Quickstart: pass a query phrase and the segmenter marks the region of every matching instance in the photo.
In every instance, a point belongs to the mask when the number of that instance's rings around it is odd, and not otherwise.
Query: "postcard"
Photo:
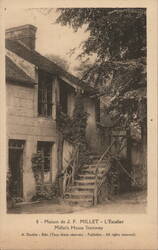
[[[1,83],[0,88],[1,116],[0,121],[1,125],[0,156],[1,161],[0,178],[0,192],[1,196],[0,209],[0,249],[4,250],[25,249],[32,250],[37,249],[90,250],[123,249],[156,250],[158,245],[157,157],[157,57],[158,50],[157,15],[158,2],[154,0],[126,1],[120,0],[110,1],[106,0],[100,1],[7,1],[2,0],[0,7],[1,14],[0,43],[2,55],[1,60]]]

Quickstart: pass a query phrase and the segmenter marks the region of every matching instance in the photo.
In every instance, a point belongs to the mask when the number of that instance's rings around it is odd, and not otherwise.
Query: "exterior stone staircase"
[[[88,207],[93,205],[95,185],[96,185],[96,171],[97,163],[100,158],[100,155],[91,155],[90,158],[90,163],[82,166],[79,173],[75,179],[74,184],[75,185],[71,186],[70,191],[65,193],[65,197],[64,198],[65,202],[71,205],[76,205],[81,206]],[[106,168],[108,169],[106,165],[107,163],[104,161],[103,161],[97,166],[99,166],[98,171],[98,179],[101,179]]]

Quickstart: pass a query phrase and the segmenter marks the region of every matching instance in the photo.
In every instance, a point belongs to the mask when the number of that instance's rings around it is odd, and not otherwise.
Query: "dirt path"
[[[139,192],[135,193],[130,193],[122,195],[110,201],[107,201],[94,207],[86,208],[76,206],[72,206],[66,205],[62,202],[45,201],[38,203],[33,204],[21,205],[9,210],[8,213],[14,213],[19,214],[17,213],[30,214],[60,214],[73,213],[77,214],[84,213],[106,213],[104,214],[111,213],[120,213],[124,214],[133,213],[145,213],[146,209],[146,192]]]

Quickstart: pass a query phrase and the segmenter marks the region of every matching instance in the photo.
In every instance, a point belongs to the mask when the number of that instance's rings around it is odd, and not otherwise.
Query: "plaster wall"
[[[99,143],[97,129],[96,118],[95,103],[92,99],[88,98],[84,98],[84,108],[85,110],[88,114],[87,125],[86,132],[87,140],[92,151],[98,151]]]

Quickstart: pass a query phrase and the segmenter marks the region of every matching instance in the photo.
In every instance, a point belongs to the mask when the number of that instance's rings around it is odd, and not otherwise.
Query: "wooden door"
[[[22,198],[23,196],[23,149],[24,145],[23,141],[12,140],[10,141],[9,150],[9,166],[11,177],[10,188],[10,192],[12,197],[17,197]]]

